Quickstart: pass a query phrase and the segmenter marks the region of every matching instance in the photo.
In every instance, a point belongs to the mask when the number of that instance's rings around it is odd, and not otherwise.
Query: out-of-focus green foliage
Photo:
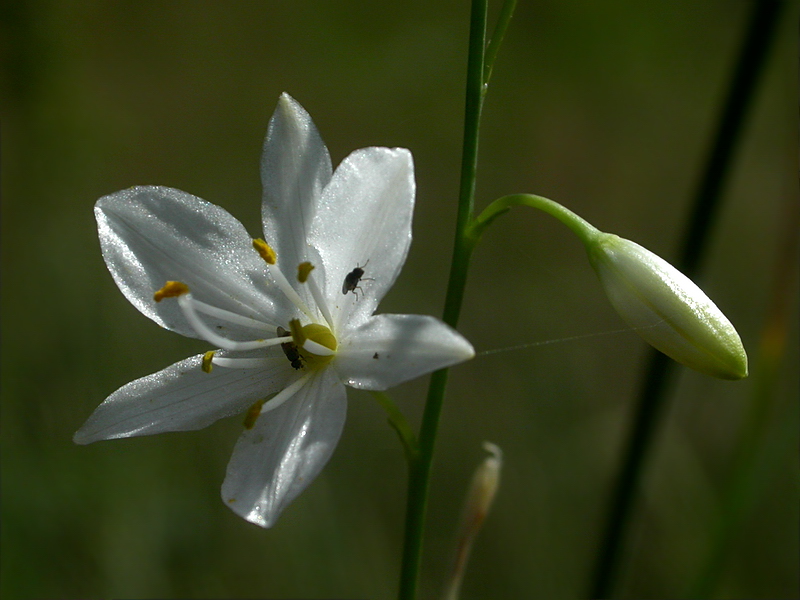
[[[2,570],[2,598],[127,597],[393,597],[399,562],[406,476],[402,448],[371,395],[350,391],[349,423],[330,466],[269,532],[238,519],[218,498],[225,467],[241,424],[234,418],[204,431],[75,446],[70,436],[97,405],[117,387],[207,347],[157,328],[124,300],[102,263],[91,209],[97,197],[136,184],[168,184],[222,205],[259,235],[259,158],[266,125],[280,92],[288,91],[311,112],[337,163],[352,149],[370,145],[410,147],[415,156],[418,190],[415,239],[407,265],[381,311],[439,314],[443,301],[458,184],[469,3],[265,2],[4,2],[2,14]],[[605,2],[521,1],[499,56],[485,108],[477,207],[505,193],[533,192],[557,199],[599,227],[635,240],[670,260],[714,125],[748,9],[746,2]],[[423,587],[429,597],[442,587],[463,495],[486,438],[503,448],[506,467],[495,507],[475,545],[463,598],[573,598],[583,593],[645,346],[634,333],[620,333],[480,357],[453,370],[435,462]],[[750,380],[729,384],[684,371],[648,477],[623,593],[625,597],[676,597],[698,573],[710,547],[719,498],[759,374],[755,355]],[[796,202],[796,5],[789,10],[749,121],[699,284],[735,324],[752,356],[765,322],[785,203]],[[479,350],[619,329],[623,326],[603,295],[577,241],[550,218],[522,211],[490,228],[475,255],[460,328]],[[742,529],[730,548],[717,589],[719,597],[797,597],[797,322],[794,310],[789,346],[773,390],[770,432]],[[392,392],[413,424],[420,417],[426,381],[416,381]]]

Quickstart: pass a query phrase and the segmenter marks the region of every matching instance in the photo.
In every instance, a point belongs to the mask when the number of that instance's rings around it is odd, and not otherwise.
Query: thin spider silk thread
[[[636,332],[658,326],[662,321],[651,325],[633,328],[629,327],[614,330],[584,334],[565,337],[548,340],[525,343],[511,346],[485,350],[476,353],[476,358],[499,353],[526,349],[528,348],[545,346],[594,338],[630,332]]]

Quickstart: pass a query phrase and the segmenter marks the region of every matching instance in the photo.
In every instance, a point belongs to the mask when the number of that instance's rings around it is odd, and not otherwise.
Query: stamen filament
[[[190,293],[186,293],[178,297],[178,302],[189,324],[194,328],[195,332],[208,342],[218,347],[226,350],[241,351],[262,348],[280,344],[282,340],[279,338],[265,339],[246,342],[241,342],[230,340],[219,335],[210,329],[199,317],[195,308],[195,301]]]
[[[195,299],[193,299],[194,306],[197,311],[208,315],[213,316],[231,323],[240,325],[263,331],[271,332],[275,330],[276,325],[264,322],[210,305]]]
[[[243,369],[262,368],[266,366],[268,361],[266,357],[260,358],[238,358],[218,357],[214,357],[212,361],[213,365],[228,368],[239,368]]]
[[[262,405],[260,413],[261,414],[277,408],[292,397],[294,395],[305,385],[313,374],[314,373],[308,373],[295,381],[284,389],[271,399]]]
[[[309,288],[318,308],[327,322],[328,328],[333,329],[334,325],[332,316],[328,309],[327,303],[319,287],[316,283],[315,278],[310,271],[307,276],[306,282],[309,286]]]
[[[303,328],[299,319],[290,319],[289,325],[291,336],[293,341],[297,346],[302,347],[307,339],[303,330]]]
[[[316,316],[311,312],[295,289],[291,285],[277,265],[267,263],[268,269],[275,283],[278,287],[295,306],[304,313],[307,317],[313,321]]]

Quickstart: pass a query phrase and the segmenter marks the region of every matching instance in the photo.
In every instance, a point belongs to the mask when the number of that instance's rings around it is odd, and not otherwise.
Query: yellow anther
[[[175,281],[167,281],[164,287],[154,293],[154,301],[159,302],[165,298],[177,297],[189,293],[189,288],[181,282]]]
[[[266,399],[262,399],[254,403],[248,410],[245,416],[244,423],[244,427],[249,430],[253,428],[261,412],[261,409]]]
[[[298,267],[298,281],[301,283],[305,283],[310,273],[315,267],[309,262],[302,262]]]
[[[252,241],[253,248],[257,251],[264,261],[271,265],[276,264],[277,256],[275,251],[262,239],[257,238]]]
[[[213,365],[212,366],[212,361],[216,352],[212,350],[207,352],[203,356],[201,366],[202,371],[206,373],[211,373]]]

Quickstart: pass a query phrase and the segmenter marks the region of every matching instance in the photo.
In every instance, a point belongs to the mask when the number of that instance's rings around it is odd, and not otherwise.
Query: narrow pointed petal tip
[[[95,440],[90,439],[81,428],[73,435],[72,442],[78,445],[87,445]]]
[[[746,353],[736,329],[720,310],[697,285],[670,264],[640,245],[612,234],[597,235],[587,248],[590,260],[612,304],[620,315],[645,341],[683,365],[710,376],[730,380],[744,379],[748,374],[748,362]]]
[[[384,390],[404,382],[437,370],[450,367],[468,360],[476,356],[473,347],[462,335],[444,323],[430,316],[381,314],[372,317],[354,331],[351,338],[343,342],[336,357],[335,366],[344,382],[351,387],[370,390]]]
[[[189,431],[201,429],[222,418],[241,413],[256,400],[279,390],[284,386],[287,375],[287,366],[284,360],[277,360],[257,371],[234,369],[214,369],[210,374],[201,370],[202,354],[178,362],[162,370],[124,385],[100,404],[73,437],[75,443],[84,445],[97,441],[133,437],[175,431]],[[227,353],[220,352],[218,356],[225,357]]]
[[[346,389],[329,369],[313,378],[289,400],[258,418],[253,428],[245,430],[237,443],[227,469],[226,477],[221,490],[223,501],[233,512],[250,522],[264,528],[271,528],[285,508],[315,479],[332,455],[342,432],[346,416]]]

